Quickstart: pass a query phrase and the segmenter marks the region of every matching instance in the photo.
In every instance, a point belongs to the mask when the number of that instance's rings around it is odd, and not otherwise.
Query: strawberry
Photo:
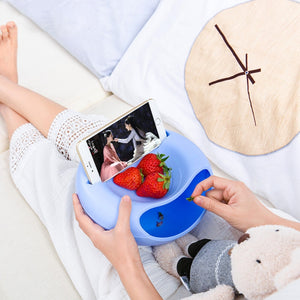
[[[143,181],[143,177],[145,177],[141,173],[139,169],[134,167],[130,167],[121,173],[117,174],[113,179],[113,182],[118,185],[124,188],[131,190],[135,190],[140,186]]]
[[[146,176],[150,174],[155,172],[163,174],[169,170],[165,163],[169,156],[165,157],[165,154],[156,154],[150,153],[143,157],[139,164],[138,164],[137,168],[141,169],[142,173]]]
[[[155,172],[157,173],[152,173],[146,176],[146,177],[144,181],[136,191],[136,194],[141,197],[161,198],[166,195],[169,189],[171,176],[170,175],[168,171],[166,175],[159,174],[161,173]]]

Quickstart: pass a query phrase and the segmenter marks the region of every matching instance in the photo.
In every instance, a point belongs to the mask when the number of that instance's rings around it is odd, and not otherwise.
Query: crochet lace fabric
[[[76,149],[75,150],[76,143],[90,133],[102,127],[107,122],[103,116],[95,115],[85,115],[74,112],[70,110],[65,110],[58,114],[51,125],[48,134],[48,138],[56,147],[61,154],[67,159],[73,159],[77,160]],[[18,128],[13,134],[10,145],[10,164],[11,174],[14,174],[28,149],[32,145],[38,142],[46,139],[32,124],[28,123]]]
[[[13,135],[10,144],[10,164],[11,174],[14,174],[17,168],[22,160],[24,155],[30,146],[36,143],[45,139],[43,135],[32,125],[30,123],[23,125],[16,130]]]
[[[48,135],[48,139],[53,142],[56,146],[59,152],[67,159],[76,159],[76,152],[75,147],[77,142],[84,137],[89,134],[105,125],[106,121],[104,117],[99,115],[85,115],[69,110],[65,110],[57,115],[50,127]]]

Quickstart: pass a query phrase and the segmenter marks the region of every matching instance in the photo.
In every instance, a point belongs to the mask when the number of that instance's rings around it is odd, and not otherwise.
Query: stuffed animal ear
[[[219,285],[214,288],[206,292],[195,294],[192,295],[192,296],[181,299],[184,300],[217,300],[215,299],[222,300],[234,300],[235,297],[234,292],[232,287],[227,285]]]
[[[277,273],[274,278],[274,284],[277,289],[278,290],[282,288],[292,281],[298,278],[300,278],[300,248],[296,248],[291,254],[291,258],[290,263]]]

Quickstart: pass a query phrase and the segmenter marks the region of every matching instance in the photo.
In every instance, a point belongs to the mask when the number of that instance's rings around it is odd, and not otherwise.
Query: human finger
[[[218,189],[223,190],[229,185],[227,184],[231,184],[232,182],[231,180],[215,176],[211,176],[206,179],[200,182],[195,188],[191,196],[194,197],[195,197],[202,194],[205,191],[213,187],[214,188]]]
[[[208,190],[205,194],[206,197],[213,198],[219,201],[223,201],[224,199],[223,190],[215,189],[210,189],[212,190]]]
[[[230,217],[230,207],[227,205],[213,198],[211,198],[204,196],[198,196],[194,198],[194,202],[205,209],[214,213],[225,219],[228,217]]]
[[[92,237],[94,234],[95,230],[99,231],[104,231],[104,229],[98,225],[93,222],[85,213],[81,205],[78,197],[77,194],[74,193],[72,196],[73,200],[73,205],[75,213],[76,220],[78,221],[80,227],[84,232],[86,234],[90,237]]]
[[[119,207],[118,219],[117,221],[116,228],[130,231],[130,217],[132,205],[131,200],[129,196],[125,195],[126,196],[123,196],[120,202]]]

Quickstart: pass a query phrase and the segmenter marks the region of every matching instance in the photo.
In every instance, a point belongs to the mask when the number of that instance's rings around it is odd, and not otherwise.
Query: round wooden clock
[[[260,155],[275,151],[290,143],[300,130],[300,4],[289,0],[254,0],[223,11],[210,20],[195,40],[187,61],[185,71],[185,87],[197,117],[211,141],[227,149],[248,155]]]

